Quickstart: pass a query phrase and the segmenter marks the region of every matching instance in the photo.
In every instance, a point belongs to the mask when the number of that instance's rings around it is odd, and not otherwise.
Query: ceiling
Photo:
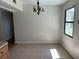
[[[41,5],[61,5],[67,2],[69,0],[39,0]],[[36,4],[37,0],[20,0],[25,4]]]

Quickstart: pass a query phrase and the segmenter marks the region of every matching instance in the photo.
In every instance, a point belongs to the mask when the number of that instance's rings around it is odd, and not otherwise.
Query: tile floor
[[[16,45],[12,48],[11,49],[9,55],[9,59],[73,59],[61,45]]]

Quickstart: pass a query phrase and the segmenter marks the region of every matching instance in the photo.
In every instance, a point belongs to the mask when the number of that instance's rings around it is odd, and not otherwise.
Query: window
[[[64,29],[64,33],[68,36],[72,38],[73,38],[73,34],[74,24],[74,20],[75,12],[75,8],[73,7],[71,8],[66,10],[65,13],[65,20]]]

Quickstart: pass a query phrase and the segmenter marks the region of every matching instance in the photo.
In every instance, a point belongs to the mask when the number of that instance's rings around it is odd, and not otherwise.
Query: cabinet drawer
[[[8,53],[4,54],[1,58],[2,59],[8,59]]]
[[[8,45],[4,46],[2,49],[1,47],[0,55],[2,56],[6,53],[8,52]]]

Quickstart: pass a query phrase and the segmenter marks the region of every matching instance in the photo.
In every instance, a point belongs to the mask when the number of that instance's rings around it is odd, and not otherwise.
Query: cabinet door
[[[2,47],[0,52],[1,54],[2,57],[7,51],[8,53],[8,45],[4,46],[3,49]]]
[[[10,59],[8,57],[8,53],[7,53],[3,55],[1,59]]]

